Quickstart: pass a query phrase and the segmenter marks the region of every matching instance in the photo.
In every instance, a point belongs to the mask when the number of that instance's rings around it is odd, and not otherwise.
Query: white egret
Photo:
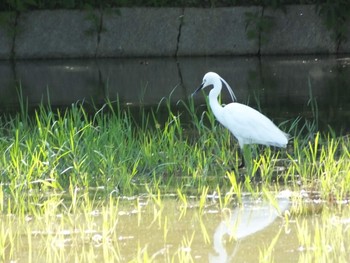
[[[289,137],[289,135],[280,130],[272,121],[258,111],[246,105],[236,102],[237,100],[231,88],[225,80],[216,73],[212,72],[208,72],[204,76],[202,84],[195,91],[192,95],[212,84],[213,88],[209,93],[209,104],[214,115],[219,122],[231,132],[238,141],[241,150],[243,154],[244,145],[251,144],[257,144],[280,147],[286,147]],[[218,101],[218,97],[221,91],[223,82],[224,83],[229,92],[233,102],[223,107]],[[244,158],[242,153],[242,163],[240,167],[244,166]]]

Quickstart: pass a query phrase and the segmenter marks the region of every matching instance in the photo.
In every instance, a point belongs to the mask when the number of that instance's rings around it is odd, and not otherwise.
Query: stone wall
[[[264,43],[258,39],[248,40],[246,30],[246,13],[261,13],[261,7],[241,7],[205,9],[197,8],[122,8],[108,12],[69,10],[54,10],[34,11],[21,14],[15,22],[16,28],[16,34],[14,38],[4,26],[0,26],[0,59],[7,59],[13,57],[19,59],[48,58],[118,57],[178,56],[245,55],[255,55],[259,53],[263,55],[285,54],[333,54],[337,52],[336,42],[331,37],[331,32],[327,31],[321,19],[315,12],[314,6],[310,5],[298,6],[288,6],[286,12],[265,10],[263,15],[272,17],[275,25],[263,37],[268,40]],[[338,52],[345,53],[350,53],[350,24],[348,35],[349,41],[341,45]]]

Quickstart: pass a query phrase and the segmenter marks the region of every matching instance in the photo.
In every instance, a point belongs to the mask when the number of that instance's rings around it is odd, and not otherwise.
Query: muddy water
[[[297,241],[293,244],[289,242],[288,246],[283,245],[283,239],[290,239],[290,235],[283,230],[285,223],[280,213],[289,207],[289,200],[281,200],[279,204],[280,212],[272,205],[267,202],[245,199],[242,205],[220,210],[215,202],[206,206],[201,213],[199,208],[194,205],[186,209],[186,213],[181,214],[181,205],[172,199],[165,201],[160,217],[155,220],[153,211],[149,211],[142,216],[142,223],[137,228],[137,219],[130,217],[133,222],[126,219],[128,223],[122,228],[121,236],[130,238],[125,238],[122,245],[125,250],[125,260],[131,260],[137,252],[138,244],[143,244],[147,247],[149,255],[154,255],[159,262],[168,261],[182,262],[186,260],[193,260],[197,262],[259,262],[259,250],[269,246],[276,235],[280,235],[281,242],[278,249],[280,253],[275,258],[284,258],[293,246],[297,249]],[[164,229],[167,229],[166,236],[164,236]],[[295,262],[296,253],[294,258],[291,262]]]
[[[48,210],[44,215],[35,217],[28,215],[22,221],[12,217],[3,217],[0,223],[1,241],[5,240],[0,255],[5,262],[176,262],[298,262],[307,262],[311,259],[319,259],[313,254],[321,254],[320,258],[333,260],[349,254],[349,217],[331,213],[324,216],[319,212],[296,216],[288,215],[292,203],[286,198],[277,199],[277,202],[269,202],[254,198],[245,197],[240,205],[233,204],[221,209],[218,198],[208,197],[203,207],[197,199],[188,199],[187,203],[170,197],[160,199],[147,197],[136,197],[112,202],[95,209],[71,210],[60,213],[56,209],[60,202],[51,204],[52,211]],[[319,238],[314,234],[319,231]],[[343,248],[337,246],[339,241]],[[344,214],[350,215],[349,211]]]

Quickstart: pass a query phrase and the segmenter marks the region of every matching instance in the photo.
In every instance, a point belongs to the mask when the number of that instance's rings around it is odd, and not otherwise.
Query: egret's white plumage
[[[231,132],[238,141],[241,149],[247,144],[258,144],[282,147],[286,147],[288,141],[289,135],[280,130],[271,120],[256,110],[246,105],[235,102],[236,98],[231,88],[225,80],[216,73],[212,72],[207,72],[204,77],[202,84],[194,93],[212,84],[213,88],[209,93],[209,103],[214,115],[221,124],[231,131]],[[218,101],[218,97],[221,91],[223,82],[230,93],[232,99],[234,102],[223,107]]]

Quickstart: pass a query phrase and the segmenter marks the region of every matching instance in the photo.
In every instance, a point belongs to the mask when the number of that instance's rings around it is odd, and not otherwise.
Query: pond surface
[[[57,208],[61,205],[51,200],[45,204],[47,211],[41,216],[28,215],[22,220],[9,215],[3,216],[0,225],[7,235],[8,240],[1,251],[8,262],[221,262],[341,262],[349,254],[350,220],[350,212],[348,206],[337,213],[330,213],[330,208],[313,201],[309,206],[313,208],[311,213],[293,215],[293,201],[284,194],[276,199],[275,203],[245,195],[240,204],[233,204],[221,209],[218,196],[210,195],[202,206],[195,196],[186,203],[172,196],[159,198],[155,196],[144,196],[132,197],[111,201],[102,207],[87,209],[88,205],[84,203],[82,209],[71,207],[66,212]]]
[[[164,97],[169,99],[172,104],[176,104],[180,100],[187,101],[190,95],[200,83],[205,73],[209,71],[214,71],[218,73],[231,85],[239,101],[260,109],[264,113],[274,119],[293,119],[300,115],[311,118],[315,115],[308,104],[310,98],[315,98],[317,102],[320,126],[325,128],[329,125],[335,129],[349,131],[349,124],[343,120],[350,120],[350,57],[297,56],[292,57],[224,57],[166,58],[114,59],[82,60],[29,60],[10,62],[0,60],[0,111],[18,111],[18,92],[16,88],[20,85],[23,95],[28,101],[30,107],[49,101],[55,107],[65,106],[78,101],[93,102],[97,105],[102,105],[107,97],[113,101],[118,99],[122,104],[137,107],[141,105],[152,107],[157,105]],[[200,94],[194,98],[197,104],[203,104],[204,96]],[[229,95],[224,93],[223,102],[229,102]]]

